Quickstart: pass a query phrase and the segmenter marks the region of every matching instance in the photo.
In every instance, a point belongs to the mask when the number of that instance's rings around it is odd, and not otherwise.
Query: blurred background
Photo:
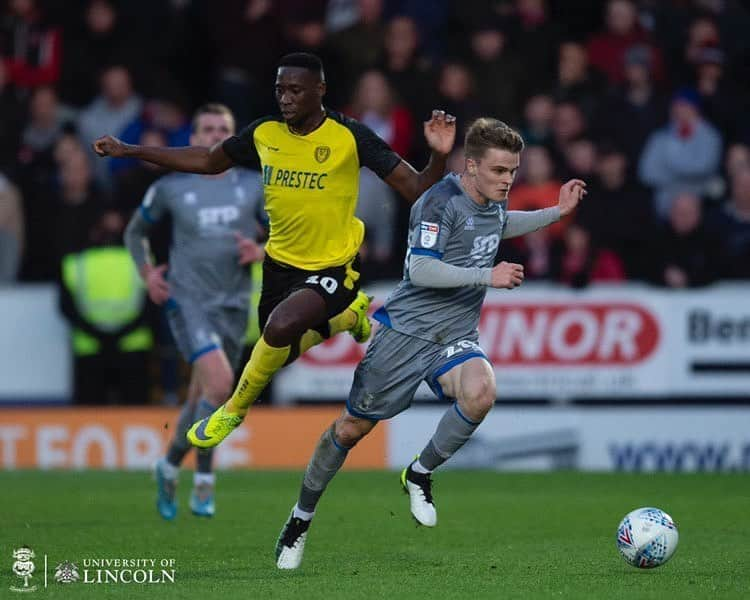
[[[103,333],[96,351],[74,347],[71,329],[88,325],[66,281],[66,259],[100,245],[122,245],[122,230],[150,184],[166,173],[153,165],[125,159],[96,159],[90,142],[107,132],[134,144],[188,145],[191,111],[207,101],[225,102],[234,112],[239,127],[276,110],[273,93],[276,62],[287,51],[311,51],[323,58],[328,84],[327,105],[367,124],[418,169],[428,160],[421,126],[435,107],[457,115],[459,134],[448,168],[462,172],[462,133],[474,117],[492,115],[520,129],[526,142],[519,175],[510,196],[511,208],[529,210],[556,204],[559,185],[571,176],[587,180],[590,193],[576,214],[548,229],[501,245],[497,259],[523,262],[528,279],[518,291],[489,293],[480,325],[481,343],[494,363],[498,380],[498,405],[472,441],[457,455],[456,466],[617,470],[750,470],[750,36],[748,3],[729,0],[429,0],[5,0],[0,3],[0,335],[0,463],[4,467],[146,467],[159,455],[186,389],[188,371],[173,343],[162,310],[143,299],[128,325],[151,333],[127,353]],[[302,467],[322,427],[338,414],[363,348],[340,335],[279,373],[249,422],[218,449],[217,462],[222,467]],[[368,226],[362,253],[363,287],[376,295],[376,309],[401,277],[409,210],[407,204],[372,173],[362,169],[358,214]],[[353,465],[372,467],[401,465],[420,448],[444,409],[421,389],[414,409],[383,426]],[[111,371],[95,373],[80,370],[90,352],[112,355]],[[169,223],[156,233],[155,253],[164,261],[169,243]],[[278,435],[292,440],[280,452]],[[251,322],[248,349],[255,340]]]

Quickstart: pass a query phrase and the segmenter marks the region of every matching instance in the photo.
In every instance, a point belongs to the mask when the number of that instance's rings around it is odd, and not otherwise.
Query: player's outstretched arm
[[[220,142],[210,148],[206,147],[195,146],[172,148],[127,144],[115,137],[106,135],[93,142],[93,149],[100,156],[125,157],[138,159],[150,162],[171,170],[204,174],[215,174],[220,173],[231,167],[233,162],[224,151]]]
[[[508,239],[521,236],[545,227],[559,220],[573,211],[583,196],[587,193],[585,187],[587,183],[578,179],[573,179],[564,184],[560,189],[558,205],[542,209],[530,211],[508,211],[506,224],[502,234],[504,239]]]
[[[502,262],[493,268],[487,267],[459,267],[430,256],[411,255],[409,259],[409,278],[412,284],[419,287],[442,288],[471,287],[480,286],[513,289],[522,283],[524,275],[524,269],[522,265],[514,263]]]
[[[390,174],[384,180],[412,204],[426,190],[440,179],[445,171],[447,155],[451,152],[455,141],[456,129],[455,117],[440,110],[433,110],[430,120],[424,123],[424,134],[431,151],[431,155],[427,165],[422,171],[418,171],[406,161],[402,160]]]

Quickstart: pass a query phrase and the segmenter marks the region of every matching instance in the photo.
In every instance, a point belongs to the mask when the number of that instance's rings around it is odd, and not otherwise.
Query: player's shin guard
[[[432,471],[451,457],[457,450],[461,448],[474,432],[481,422],[475,422],[467,418],[461,411],[457,402],[449,408],[441,419],[436,430],[431,439],[419,455],[419,462],[425,469]]]
[[[172,465],[176,466],[180,465],[191,446],[186,438],[186,434],[195,420],[196,405],[186,401],[181,410],[176,427],[176,431],[168,449],[166,457],[167,461]]]
[[[257,398],[273,376],[285,363],[292,347],[288,346],[280,348],[269,346],[262,335],[253,349],[251,356],[245,367],[235,390],[227,403],[227,412],[244,416],[248,408]]]
[[[333,425],[322,435],[305,472],[297,506],[303,511],[313,513],[318,502],[328,484],[343,465],[349,450],[340,445],[335,438]]]

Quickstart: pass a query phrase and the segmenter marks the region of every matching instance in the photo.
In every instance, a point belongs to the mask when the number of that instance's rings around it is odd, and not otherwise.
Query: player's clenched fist
[[[520,285],[524,278],[524,269],[523,265],[515,263],[511,263],[503,261],[493,268],[492,273],[491,285],[495,288],[501,288],[512,289]]]
[[[126,144],[120,140],[110,135],[106,135],[94,141],[93,146],[94,151],[100,156],[104,156],[121,157],[125,156]]]

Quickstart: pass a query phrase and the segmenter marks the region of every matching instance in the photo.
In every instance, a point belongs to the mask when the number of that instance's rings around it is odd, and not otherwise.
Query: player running
[[[404,278],[374,317],[382,324],[357,368],[345,411],[322,436],[304,474],[299,498],[283,528],[276,547],[277,568],[294,569],[301,564],[307,532],[322,493],[343,464],[350,449],[374,428],[378,421],[390,418],[408,408],[421,381],[426,381],[438,398],[452,401],[432,437],[418,457],[401,474],[401,484],[410,497],[411,513],[420,525],[436,526],[437,518],[431,487],[431,472],[451,457],[471,436],[495,402],[496,392],[494,372],[485,354],[477,343],[480,309],[488,287],[512,289],[520,285],[524,279],[523,265],[504,262],[492,267],[500,240],[519,236],[549,225],[572,211],[585,193],[585,183],[577,178],[561,186],[558,206],[535,211],[507,211],[507,197],[519,165],[523,142],[520,135],[501,121],[481,117],[470,126],[465,139],[465,171],[460,176],[450,173],[432,187],[412,206]]]
[[[437,110],[423,128],[432,155],[424,171],[417,172],[366,126],[322,106],[326,85],[321,60],[312,54],[294,53],[281,59],[274,88],[282,117],[264,117],[253,122],[239,134],[209,148],[159,148],[127,145],[108,135],[93,143],[99,155],[132,156],[176,170],[216,174],[235,164],[262,169],[266,211],[270,222],[270,236],[266,248],[259,316],[262,333],[231,397],[212,415],[195,423],[188,433],[191,444],[203,448],[214,447],[235,429],[275,372],[314,345],[339,332],[348,331],[361,343],[370,337],[370,325],[366,315],[370,299],[360,291],[357,252],[364,238],[364,224],[353,216],[357,199],[360,166],[367,166],[411,202],[441,177],[455,138],[455,118]]]
[[[191,447],[185,435],[194,421],[210,415],[231,392],[243,347],[251,289],[249,263],[264,259],[264,251],[256,242],[265,221],[261,177],[257,171],[236,168],[214,176],[177,173],[162,177],[149,188],[138,211],[134,214],[125,232],[125,242],[147,286],[150,298],[157,304],[164,305],[172,333],[180,351],[192,368],[187,400],[181,411],[174,436],[165,456],[157,462],[155,469],[158,490],[157,510],[164,519],[173,520],[177,511],[175,496],[179,466]],[[234,117],[228,108],[219,104],[207,104],[197,110],[193,118],[191,145],[212,147],[235,133]],[[194,515],[211,517],[215,512],[214,490],[215,478],[212,468],[212,449],[199,450],[190,507]],[[167,215],[171,216],[173,239],[168,264],[152,265],[148,235],[152,226]]]

